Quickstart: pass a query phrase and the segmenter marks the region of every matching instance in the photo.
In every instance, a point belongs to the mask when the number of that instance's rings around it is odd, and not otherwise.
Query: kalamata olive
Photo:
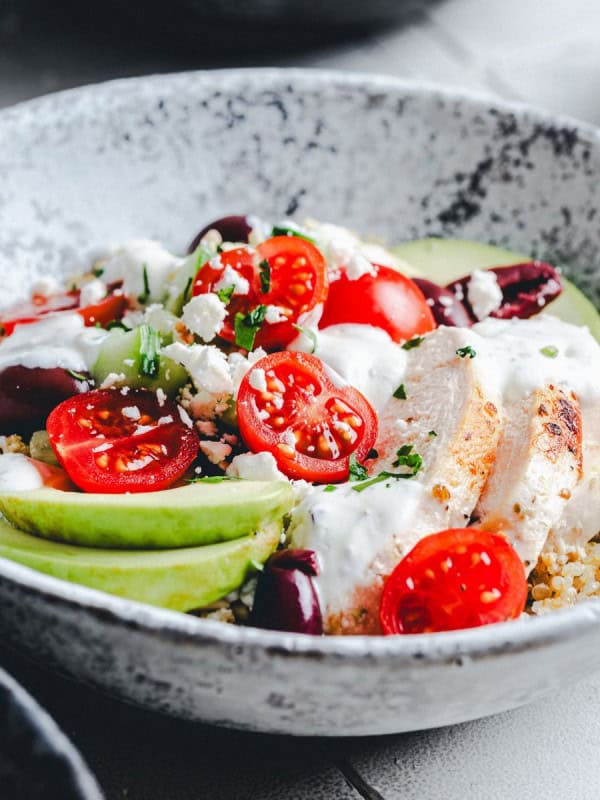
[[[556,269],[548,263],[537,261],[532,261],[513,265],[493,268],[489,270],[494,273],[503,296],[502,303],[498,309],[491,312],[490,316],[501,319],[519,318],[526,319],[538,313],[562,292],[562,281]],[[446,288],[458,294],[473,322],[478,321],[469,302],[468,292],[470,276],[466,276],[449,284]]]
[[[73,374],[62,368],[32,368],[17,365],[4,368],[0,373],[0,434],[7,435],[16,433],[26,435],[43,427],[46,419],[51,410],[66,398],[78,393],[88,391],[90,387],[87,380],[76,378]]]
[[[472,325],[472,319],[462,303],[450,289],[438,285],[426,279],[418,278],[413,278],[413,280],[419,287],[425,296],[429,306],[438,325],[452,326],[457,327],[468,327]]]
[[[290,549],[277,552],[268,560],[258,580],[250,622],[253,626],[275,630],[321,635],[323,631],[321,610],[312,578],[318,574],[318,562],[314,551],[298,549]]]
[[[232,215],[217,219],[201,229],[194,238],[188,248],[188,253],[194,253],[200,242],[209,230],[217,230],[224,241],[233,242],[247,242],[250,232],[252,229],[246,216],[238,215]]]

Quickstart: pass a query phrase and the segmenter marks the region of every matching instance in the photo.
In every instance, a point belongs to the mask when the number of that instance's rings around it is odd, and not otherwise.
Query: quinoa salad
[[[0,310],[0,555],[51,575],[135,600],[225,622],[315,635],[410,634],[465,628],[550,612],[600,595],[600,503],[596,502],[600,480],[600,320],[592,305],[555,265],[481,243],[428,238],[389,248],[363,240],[346,228],[313,220],[273,222],[251,216],[229,216],[210,222],[194,237],[186,255],[174,255],[154,240],[136,239],[115,248],[60,285],[44,277],[30,289],[29,299]]]

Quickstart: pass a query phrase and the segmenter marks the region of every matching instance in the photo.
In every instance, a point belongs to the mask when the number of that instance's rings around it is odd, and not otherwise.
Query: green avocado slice
[[[491,245],[466,240],[435,238],[426,238],[405,243],[392,248],[393,253],[410,264],[415,272],[434,281],[439,284],[444,285],[467,274],[473,270],[515,264],[530,260],[530,256],[520,254]],[[542,312],[550,314],[575,325],[586,325],[594,337],[600,341],[600,317],[591,301],[570,281],[564,279],[564,292]]]
[[[157,551],[117,551],[73,546],[45,540],[15,529],[0,518],[0,556],[60,579],[80,584],[126,598],[178,611],[186,611],[208,605],[237,588],[265,561],[278,545],[282,527],[280,523],[273,523],[256,533],[228,542],[200,547],[173,549]]]
[[[197,482],[181,487],[154,492],[129,494],[104,494],[69,492],[46,488],[24,491],[0,492],[0,511],[19,529],[47,538],[92,547],[123,548],[171,548],[208,545],[241,537],[283,517],[293,506],[292,486],[282,481],[227,480],[220,483]]]

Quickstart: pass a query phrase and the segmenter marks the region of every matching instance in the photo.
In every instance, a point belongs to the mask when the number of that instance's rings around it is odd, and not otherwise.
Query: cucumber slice
[[[167,394],[173,396],[188,380],[188,375],[185,369],[168,357],[159,354],[161,339],[159,333],[148,325],[141,325],[128,332],[118,329],[112,330],[103,342],[97,359],[92,369],[92,373],[97,386],[101,385],[110,374],[123,377],[111,384],[155,390],[160,387]]]
[[[197,249],[187,257],[181,266],[176,272],[170,282],[168,288],[164,303],[166,310],[180,317],[184,305],[191,298],[191,285],[199,270],[213,255],[215,254],[200,244]]]
[[[439,284],[444,285],[475,270],[521,263],[530,260],[530,256],[517,253],[491,245],[465,240],[434,238],[428,238],[405,243],[392,248],[393,253],[406,261],[423,276]],[[569,280],[564,279],[564,292],[542,312],[550,314],[574,325],[587,326],[594,337],[600,342],[600,316],[591,301]]]

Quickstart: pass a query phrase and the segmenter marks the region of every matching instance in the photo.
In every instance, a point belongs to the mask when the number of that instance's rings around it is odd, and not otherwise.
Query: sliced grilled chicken
[[[384,578],[423,535],[450,527],[462,527],[468,521],[490,472],[500,433],[501,415],[498,399],[477,358],[462,357],[455,352],[478,339],[466,330],[456,328],[430,333],[420,347],[410,350],[402,394],[406,399],[392,397],[380,415],[380,431],[376,447],[379,455],[369,471],[374,477],[382,472],[399,473],[408,471],[397,454],[400,449],[409,445],[423,458],[422,468],[415,477],[408,479],[390,478],[358,493],[353,486],[345,486],[332,493],[314,490],[299,507],[292,534],[294,545],[316,549],[321,560],[321,573],[317,580],[327,633],[379,633],[379,605]]]
[[[600,532],[600,503],[596,501],[600,494],[600,418],[596,408],[582,408],[582,420],[584,436],[583,443],[583,476],[573,490],[560,519],[551,531],[544,549],[560,552],[562,547],[577,546],[583,545]]]
[[[478,526],[488,530],[503,532],[508,536],[528,571],[534,566],[552,528],[558,523],[582,474],[582,428],[579,402],[573,393],[552,384],[504,404],[505,420],[493,468],[474,514]]]

